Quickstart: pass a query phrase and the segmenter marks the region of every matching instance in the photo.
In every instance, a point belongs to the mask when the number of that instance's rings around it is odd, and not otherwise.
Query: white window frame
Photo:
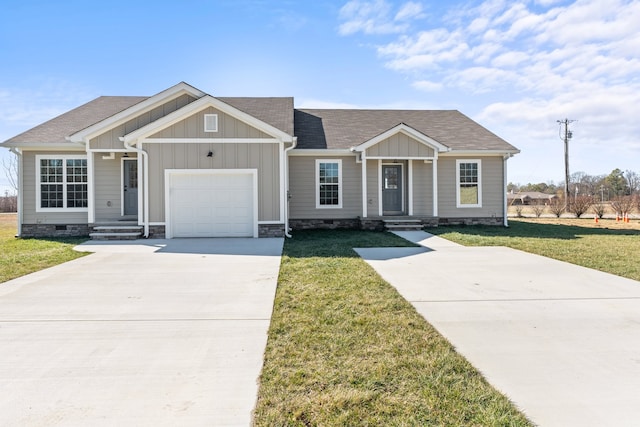
[[[67,207],[67,185],[72,183],[66,183],[66,161],[78,159],[87,160],[87,182],[85,183],[87,186],[87,193],[89,193],[89,179],[90,174],[87,156],[85,155],[70,155],[36,155],[36,166],[35,170],[36,174],[36,212],[88,212],[88,207],[73,207],[71,208]],[[46,183],[41,183],[41,160],[63,160],[63,180],[61,184],[63,185],[63,207],[47,208],[41,207],[42,198],[41,185]],[[87,196],[87,203],[89,203],[89,194]]]
[[[209,133],[213,133],[218,132],[218,114],[204,114],[204,132]],[[207,125],[209,123],[209,119],[213,120],[214,127],[212,128],[208,128]]]
[[[316,209],[341,209],[343,205],[343,196],[342,173],[342,159],[316,159],[315,176]],[[326,163],[338,164],[338,205],[320,205],[320,165]]]
[[[456,204],[457,208],[482,208],[482,176],[481,159],[456,159]],[[478,186],[478,203],[474,204],[462,204],[461,202],[460,187],[461,189],[460,174],[460,164],[465,164],[468,163],[473,163],[477,164],[478,178],[477,184]]]

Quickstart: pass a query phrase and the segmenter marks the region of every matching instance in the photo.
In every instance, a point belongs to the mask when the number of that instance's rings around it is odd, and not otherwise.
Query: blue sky
[[[523,151],[509,162],[509,180],[518,183],[560,181],[564,178],[563,144],[559,137],[557,120],[568,118],[577,120],[572,126],[574,137],[570,144],[571,171],[607,175],[613,168],[640,170],[640,1],[614,0],[450,1],[334,0],[251,0],[111,1],[107,2],[4,0],[0,22],[0,142],[101,95],[152,95],[183,80],[214,96],[294,96],[296,107],[343,108],[458,109]],[[0,174],[0,192],[8,188],[4,174]],[[2,150],[0,158],[7,159],[8,150]]]

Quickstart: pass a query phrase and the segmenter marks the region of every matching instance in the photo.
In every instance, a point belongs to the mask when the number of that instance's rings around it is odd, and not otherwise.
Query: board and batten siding
[[[405,134],[401,133],[398,133],[390,137],[367,149],[366,154],[367,157],[403,158],[413,157],[433,157],[435,153],[433,149],[419,142]]]
[[[149,154],[149,180],[150,222],[165,222],[165,170],[170,169],[256,169],[258,173],[258,221],[280,221],[280,177],[279,166],[280,162],[279,145],[270,143],[216,143],[212,144],[200,143],[146,143],[143,147]],[[213,152],[213,157],[206,157],[209,151]]]
[[[361,165],[357,164],[355,156],[333,157],[293,156],[289,158],[289,189],[291,197],[289,204],[290,212],[289,216],[293,219],[338,219],[355,218],[362,215],[361,174]],[[317,159],[342,160],[342,208],[316,208],[316,161]]]
[[[438,161],[438,187],[439,217],[449,217],[453,218],[468,217],[502,217],[504,208],[503,201],[507,191],[504,187],[503,170],[503,157],[484,157],[480,156],[466,157],[457,157],[441,156]],[[481,159],[482,187],[482,207],[474,208],[456,208],[456,163],[456,159]]]
[[[53,156],[57,155],[86,154],[83,152],[72,152],[68,151],[58,152],[45,151],[47,152],[24,151],[22,159],[22,182],[23,224],[86,224],[88,221],[88,212],[36,212],[36,194],[37,172],[36,155],[42,155]]]
[[[150,136],[150,138],[253,138],[262,139],[271,138],[271,136],[227,114],[212,107],[194,113],[194,114]],[[204,132],[204,114],[218,114],[218,132]]]
[[[426,163],[422,160],[412,161],[413,179],[413,216],[433,216],[433,163]]]
[[[196,100],[194,97],[184,94],[128,121],[90,140],[90,149],[124,149],[123,141],[122,143],[119,138],[165,116],[175,111]]]
[[[94,175],[95,179],[94,183],[95,221],[115,220],[121,216],[122,178],[122,154],[117,154],[114,159],[102,159],[103,153],[96,153],[94,156]],[[136,159],[134,157],[129,159]]]

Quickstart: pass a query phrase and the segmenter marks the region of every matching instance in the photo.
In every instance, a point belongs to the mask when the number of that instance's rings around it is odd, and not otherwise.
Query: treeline
[[[631,196],[640,194],[640,173],[629,170],[623,171],[617,168],[607,175],[590,175],[584,172],[576,172],[570,175],[569,190],[570,197],[583,196],[588,196],[599,199],[602,202],[609,201],[624,196]],[[519,184],[509,183],[506,191],[515,193],[524,192],[539,192],[547,194],[553,194],[563,198],[564,194],[564,181],[560,181],[557,185],[552,182],[543,183],[530,183],[523,185]]]
[[[0,213],[11,212],[17,212],[17,196],[13,195],[9,195],[5,192],[5,196],[0,196]]]

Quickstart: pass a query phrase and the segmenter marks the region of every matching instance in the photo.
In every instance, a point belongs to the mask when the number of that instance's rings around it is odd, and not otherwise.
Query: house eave
[[[73,142],[62,143],[58,142],[57,143],[37,142],[15,142],[11,143],[4,143],[0,144],[1,147],[12,148],[19,148],[25,151],[42,150],[62,150],[81,151],[85,151],[84,145],[79,143]]]
[[[124,123],[132,117],[149,111],[166,101],[187,94],[199,99],[207,94],[183,82],[178,84],[128,108],[110,117],[92,125],[69,136],[67,139],[74,142],[81,142],[86,141],[112,128]]]
[[[295,149],[289,151],[289,156],[356,156],[359,154],[354,152],[349,149]]]
[[[440,154],[440,156],[445,157],[468,156],[506,156],[504,155],[512,156],[521,152],[516,149],[514,150],[453,150]]]

